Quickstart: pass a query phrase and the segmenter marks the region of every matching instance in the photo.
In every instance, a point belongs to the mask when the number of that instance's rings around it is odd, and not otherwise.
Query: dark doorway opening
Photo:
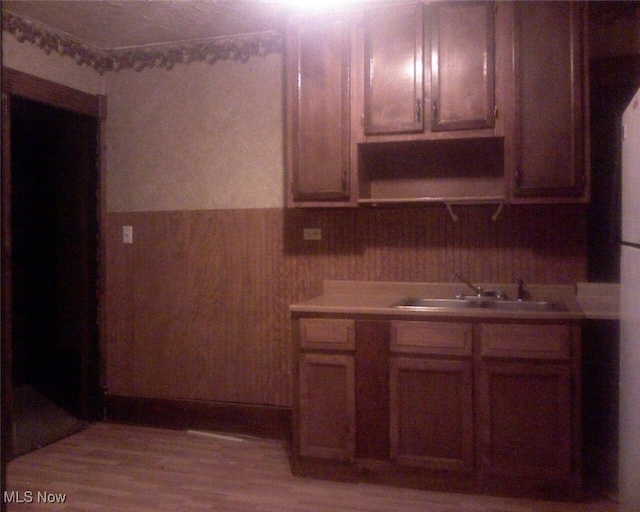
[[[99,122],[97,118],[14,96],[11,100],[11,170],[10,213],[11,223],[11,367],[14,414],[14,439],[22,425],[15,424],[26,412],[16,410],[19,400],[18,390],[30,389],[79,420],[90,421],[101,418],[97,285],[98,281],[98,140]],[[69,421],[52,419],[44,422],[37,419],[40,429],[69,429]],[[32,400],[26,406],[35,409],[42,400]],[[27,409],[26,414],[37,413]]]
[[[640,55],[627,55],[590,61],[590,105],[592,188],[591,200],[588,211],[588,281],[616,283],[620,281],[621,197],[621,175],[622,113],[640,85]],[[619,321],[590,319],[582,323],[582,378],[583,388],[582,411],[583,416],[582,435],[585,483],[592,488],[599,488],[616,495],[618,486],[619,346]]]

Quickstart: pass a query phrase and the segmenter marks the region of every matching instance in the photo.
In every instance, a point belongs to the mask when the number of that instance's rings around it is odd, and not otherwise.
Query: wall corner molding
[[[90,46],[68,35],[5,11],[2,14],[2,30],[12,34],[20,43],[27,42],[35,45],[48,55],[53,51],[61,55],[73,58],[78,65],[88,65],[101,74],[110,71],[115,72],[126,69],[141,71],[146,68],[159,68],[170,70],[177,64],[187,64],[193,62],[205,62],[211,65],[219,61],[230,60],[245,63],[252,57],[264,57],[273,53],[282,53],[284,46],[284,35],[278,32],[269,32],[212,39],[198,42],[149,46],[115,50],[106,50]]]

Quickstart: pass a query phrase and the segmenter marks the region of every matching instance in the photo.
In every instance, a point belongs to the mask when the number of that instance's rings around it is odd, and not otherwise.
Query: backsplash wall
[[[455,271],[475,281],[510,282],[521,276],[526,282],[571,284],[586,278],[586,226],[584,206],[507,206],[494,223],[495,206],[454,206],[459,219],[455,224],[443,205],[430,205],[421,207],[314,211],[281,208],[113,213],[107,214],[107,382],[110,393],[122,395],[207,400],[285,406],[291,405],[292,344],[288,305],[320,293],[324,279],[448,282]],[[315,242],[302,240],[302,228],[322,228],[323,240]],[[121,243],[121,225],[134,226],[134,245]]]

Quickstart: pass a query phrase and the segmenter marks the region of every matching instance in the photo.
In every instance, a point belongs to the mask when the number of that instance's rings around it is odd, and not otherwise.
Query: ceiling
[[[43,25],[48,28],[65,34],[85,44],[101,50],[118,50],[162,44],[194,42],[235,35],[243,35],[269,31],[282,31],[291,1],[281,0],[1,0],[2,10]],[[622,17],[640,16],[640,1],[630,1],[589,2],[591,17],[610,22]],[[349,0],[374,3],[390,0]]]
[[[249,34],[282,29],[286,17],[284,2],[260,0],[3,0],[2,10],[63,33],[99,50],[114,50],[153,45],[194,42],[233,35]]]

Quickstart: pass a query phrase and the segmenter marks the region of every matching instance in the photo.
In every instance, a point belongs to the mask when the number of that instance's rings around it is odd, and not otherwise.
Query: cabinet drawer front
[[[344,319],[306,318],[300,320],[300,342],[302,348],[336,350],[355,350],[355,321],[350,319]]]
[[[481,324],[481,352],[483,357],[501,357],[535,359],[568,360],[570,356],[571,328],[567,325],[525,325],[503,324]]]
[[[404,321],[399,322],[392,322],[391,335],[391,351],[399,353],[426,354],[436,354],[470,356],[472,351],[472,324],[438,322]]]

